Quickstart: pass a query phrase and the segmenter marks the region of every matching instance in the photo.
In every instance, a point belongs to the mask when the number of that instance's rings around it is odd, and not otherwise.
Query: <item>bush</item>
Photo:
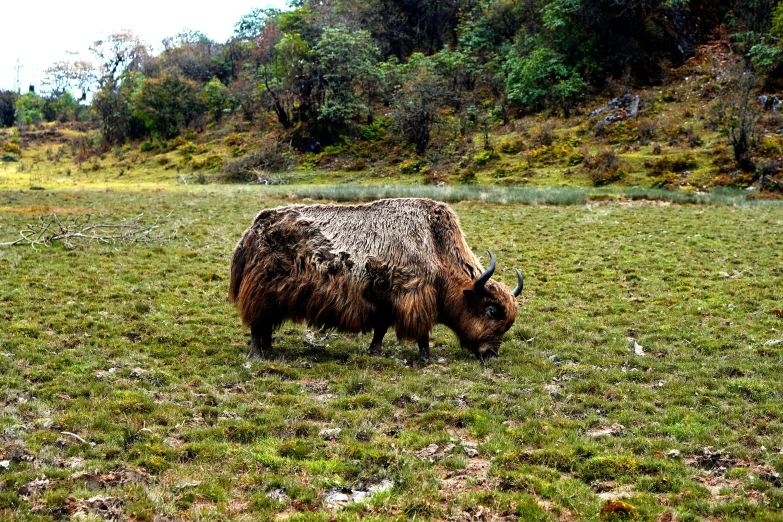
[[[533,142],[538,146],[549,146],[553,144],[555,140],[554,130],[555,126],[553,122],[548,122],[541,126],[538,131],[533,138]]]
[[[523,149],[523,145],[521,141],[517,140],[507,141],[501,143],[498,147],[498,151],[505,154],[516,154]]]
[[[459,177],[459,182],[462,184],[473,184],[477,182],[476,174],[474,170],[470,168],[468,168],[461,173]]]
[[[262,169],[274,171],[281,170],[288,167],[289,163],[287,159],[274,143],[268,143],[260,150],[229,162],[223,168],[223,172],[232,180],[239,181],[251,178],[255,169]]]
[[[593,186],[601,186],[621,180],[626,174],[625,169],[621,167],[619,158],[612,149],[605,149],[592,156],[586,156],[581,167],[586,170]]]
[[[490,150],[485,150],[480,153],[474,156],[473,163],[478,166],[482,166],[487,164],[493,159],[497,159],[498,155],[494,151]]]
[[[371,142],[382,141],[387,138],[387,129],[391,123],[389,119],[385,118],[380,118],[367,125],[362,127],[359,132],[359,136],[362,140]]]
[[[422,168],[425,168],[426,162],[419,160],[407,160],[400,163],[399,169],[402,174],[412,174],[421,172]]]
[[[698,164],[694,156],[690,152],[677,157],[668,156],[664,156],[649,164],[644,165],[650,170],[650,176],[659,175],[667,171],[680,173],[681,172],[698,167]]]
[[[652,186],[657,188],[662,187],[667,187],[674,184],[682,173],[699,165],[691,153],[686,154],[678,157],[664,156],[651,163],[646,163],[645,167],[649,169],[648,174],[652,179]]]
[[[139,152],[148,152],[154,150],[154,145],[149,141],[145,141],[140,144],[138,148]]]
[[[12,154],[21,155],[21,148],[18,144],[10,142],[8,142],[3,145],[3,151],[7,153]]]
[[[360,158],[356,158],[349,163],[344,167],[345,170],[351,172],[364,170],[368,168],[368,165],[364,159]]]
[[[655,139],[658,133],[658,124],[651,120],[643,120],[639,125],[638,130],[639,138],[646,144]]]

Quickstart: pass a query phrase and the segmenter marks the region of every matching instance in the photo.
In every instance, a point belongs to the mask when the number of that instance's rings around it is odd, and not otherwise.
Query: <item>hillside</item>
[[[28,130],[8,129],[0,132],[7,152],[0,167],[0,183],[9,186],[66,186],[78,184],[138,184],[207,183],[227,181],[278,184],[325,184],[346,183],[387,184],[473,184],[503,186],[612,187],[659,187],[698,191],[718,186],[748,187],[754,178],[735,169],[728,141],[718,127],[720,116],[712,108],[721,92],[721,67],[731,60],[718,43],[700,48],[698,55],[673,71],[666,85],[634,89],[618,99],[596,97],[566,119],[537,113],[455,139],[444,129],[439,130],[428,153],[419,155],[388,135],[385,115],[380,114],[371,125],[365,125],[356,138],[346,138],[318,153],[301,152],[279,143],[279,134],[251,127],[240,119],[228,120],[199,132],[191,129],[168,141],[135,141],[100,152],[93,144],[99,141],[99,131],[88,123],[43,124]],[[776,132],[783,124],[783,116],[770,110],[762,114],[763,133],[756,162],[773,164],[773,180],[780,160],[782,139]],[[628,111],[638,99],[638,113],[633,117]],[[614,101],[618,108],[605,110]]]
[[[94,62],[57,63],[50,68],[45,94],[0,92],[0,124],[13,126],[0,130],[1,182],[13,186],[84,183],[193,183],[336,184],[340,183],[587,187],[639,187],[701,191],[722,186],[754,189],[771,198],[781,191],[780,100],[774,95],[783,75],[783,7],[771,1],[749,3],[643,0],[623,4],[585,0],[549,0],[525,5],[494,0],[482,5],[453,0],[428,10],[416,3],[399,0],[341,1],[325,4],[302,2],[287,11],[255,10],[237,22],[234,36],[225,43],[213,42],[195,30],[164,40],[164,50],[155,55],[131,32],[117,33],[93,45]]]

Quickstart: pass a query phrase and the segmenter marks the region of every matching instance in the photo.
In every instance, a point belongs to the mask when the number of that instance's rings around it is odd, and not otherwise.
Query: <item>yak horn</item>
[[[515,268],[516,274],[517,272],[518,283],[516,288],[511,292],[514,297],[518,297],[522,291],[524,286],[524,282],[523,277],[519,270]]]
[[[490,257],[490,264],[487,270],[480,276],[476,280],[474,284],[474,289],[478,291],[483,290],[487,282],[492,276],[495,270],[496,265],[495,257],[489,249],[487,252]]]

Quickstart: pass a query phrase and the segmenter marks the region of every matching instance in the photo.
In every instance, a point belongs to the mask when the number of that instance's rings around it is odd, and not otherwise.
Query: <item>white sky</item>
[[[224,42],[232,35],[235,22],[256,7],[270,7],[285,8],[286,0],[227,0],[220,2],[169,0],[134,0],[116,3],[103,0],[42,0],[30,3],[17,0],[0,0],[0,89],[9,90],[14,88],[16,75],[15,69],[18,56],[22,68],[20,73],[22,92],[26,92],[31,83],[39,89],[44,70],[54,62],[70,58],[67,52],[79,52],[83,58],[89,57],[88,49],[91,44],[113,32],[125,29],[129,30],[155,49],[159,49],[162,38],[175,35],[184,29],[199,30],[216,42]]]

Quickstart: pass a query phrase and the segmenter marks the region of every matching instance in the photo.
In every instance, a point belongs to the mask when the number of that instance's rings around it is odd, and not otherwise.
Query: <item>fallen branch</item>
[[[160,218],[156,218],[152,223],[142,223],[142,214],[135,217],[124,219],[119,222],[96,221],[100,216],[93,214],[88,214],[77,216],[69,216],[61,219],[55,213],[38,217],[38,223],[28,223],[24,229],[19,232],[20,238],[14,241],[0,243],[0,247],[14,246],[20,244],[28,244],[34,247],[38,245],[48,245],[57,241],[61,241],[70,248],[74,247],[71,241],[76,240],[84,240],[90,242],[113,243],[119,242],[134,243],[148,243],[166,241],[174,238],[158,233]]]

